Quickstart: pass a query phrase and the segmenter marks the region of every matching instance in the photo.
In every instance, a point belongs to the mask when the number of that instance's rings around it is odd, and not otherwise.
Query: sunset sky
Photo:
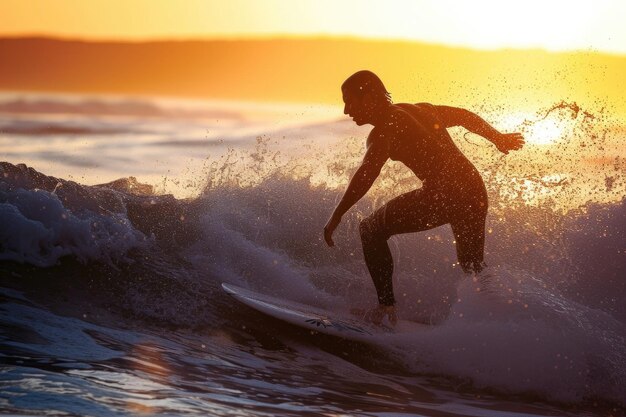
[[[623,99],[626,51],[626,0],[529,0],[523,1],[483,0],[231,0],[227,1],[193,0],[0,0],[0,39],[0,91],[124,94],[239,100],[341,104],[338,88],[347,75],[364,68],[377,72],[397,101],[425,100],[463,106],[490,105],[526,110],[547,107],[564,99],[591,108],[604,108],[626,115],[626,104]]]
[[[1,24],[0,36],[42,35],[69,38],[108,40],[131,40],[289,36],[344,36],[418,41],[483,49],[506,48],[539,48],[551,51],[579,50],[626,54],[626,2],[619,0],[529,0],[516,2],[497,0],[380,0],[231,0],[227,1],[195,0],[176,1],[168,0],[1,0],[0,5]]]

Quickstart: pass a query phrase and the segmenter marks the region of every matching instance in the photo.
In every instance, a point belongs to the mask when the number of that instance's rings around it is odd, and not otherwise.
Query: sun
[[[541,145],[547,145],[555,143],[563,138],[565,129],[562,124],[555,120],[549,119],[545,119],[524,127],[522,133],[527,143]]]
[[[527,144],[540,145],[549,145],[557,143],[564,139],[567,134],[570,130],[566,121],[556,118],[552,115],[545,119],[541,119],[536,121],[532,121],[533,115],[521,112],[508,115],[502,118],[498,126],[504,132],[521,132]]]

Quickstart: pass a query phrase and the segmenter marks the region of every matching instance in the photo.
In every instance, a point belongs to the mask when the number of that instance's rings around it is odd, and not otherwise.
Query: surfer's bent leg
[[[387,241],[389,237],[378,224],[379,218],[384,216],[376,215],[377,212],[365,219],[360,224],[360,233],[362,242],[365,261],[377,292],[379,304],[389,306],[394,305],[395,301],[392,282],[393,268],[393,259]]]
[[[387,242],[390,237],[397,234],[416,232],[430,229],[449,222],[441,216],[442,210],[438,209],[436,198],[423,190],[423,188],[400,195],[378,209],[371,215],[363,220],[360,225],[360,231],[365,261],[371,276],[377,292],[379,304],[387,306],[395,304],[392,281],[393,269],[393,259]]]
[[[457,219],[451,222],[452,231],[455,237],[458,261],[464,272],[469,273],[478,272],[482,271],[485,266],[484,260],[485,222],[487,211],[487,206],[486,202],[471,205],[458,216]]]

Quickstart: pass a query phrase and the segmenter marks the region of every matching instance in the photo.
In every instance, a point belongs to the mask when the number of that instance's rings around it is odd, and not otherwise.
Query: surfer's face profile
[[[342,89],[344,105],[344,113],[352,118],[356,124],[360,126],[366,124],[371,123],[373,112],[375,104],[370,93],[365,93],[360,96],[347,89]]]

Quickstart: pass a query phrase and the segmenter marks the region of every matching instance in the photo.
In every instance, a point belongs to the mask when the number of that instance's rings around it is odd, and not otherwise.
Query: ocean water
[[[478,112],[502,130],[521,130],[529,141],[524,149],[503,157],[487,141],[456,128],[450,130],[458,144],[483,175],[490,195],[486,250],[487,272],[475,277],[464,275],[456,263],[452,233],[447,226],[422,233],[391,238],[396,267],[394,281],[400,318],[433,323],[429,332],[388,336],[367,345],[311,333],[254,312],[221,292],[221,281],[336,311],[370,307],[377,301],[361,255],[358,221],[393,196],[421,185],[399,164],[389,163],[369,194],[343,218],[332,249],[325,246],[320,232],[361,157],[368,127],[356,127],[335,107],[116,97],[6,93],[0,96],[0,172],[0,410],[3,414],[107,416],[116,415],[537,416],[614,416],[626,414],[626,382],[626,121],[604,109],[580,109],[575,103],[555,101],[554,105],[527,115],[511,109],[476,108]]]

